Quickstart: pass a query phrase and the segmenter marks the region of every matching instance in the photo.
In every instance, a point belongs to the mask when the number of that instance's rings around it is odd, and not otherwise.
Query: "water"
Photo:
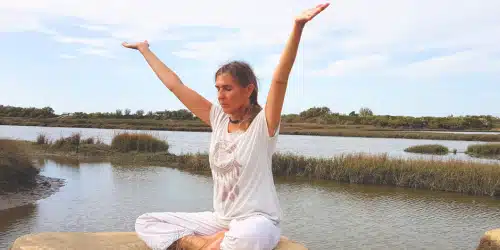
[[[463,153],[470,144],[484,143],[484,142],[444,140],[427,140],[405,139],[381,138],[341,137],[320,136],[286,135],[280,135],[277,146],[277,150],[281,152],[290,152],[301,155],[311,156],[328,157],[339,154],[356,152],[377,153],[387,153],[391,156],[398,157],[453,159],[468,160],[482,162],[491,162],[498,163],[498,160],[482,159],[471,157]],[[110,143],[113,136],[120,132],[131,131],[138,131],[150,133],[168,141],[171,146],[170,151],[175,154],[193,152],[207,152],[211,133],[202,132],[160,131],[120,130],[85,128],[64,128],[42,127],[12,126],[0,126],[0,138],[7,138],[27,140],[35,140],[39,133],[44,133],[51,139],[57,139],[63,136],[69,136],[73,133],[80,132],[84,138],[91,137],[97,137],[106,143]],[[424,144],[433,144],[438,143],[446,146],[452,149],[457,149],[459,153],[442,156],[434,156],[409,153],[404,152],[404,149],[410,146]]]
[[[277,188],[284,216],[283,234],[306,245],[311,249],[455,249],[474,249],[484,232],[500,226],[500,201],[485,197],[466,196],[453,193],[436,192],[379,186],[339,184],[332,182],[305,182],[277,180]],[[0,211],[0,249],[5,249],[18,237],[24,234],[49,231],[133,231],[135,218],[143,213],[153,211],[182,211],[193,212],[211,210],[212,184],[210,177],[190,174],[166,167],[126,167],[100,163],[68,165],[46,160],[41,174],[51,177],[64,178],[67,183],[59,192],[33,205]]]

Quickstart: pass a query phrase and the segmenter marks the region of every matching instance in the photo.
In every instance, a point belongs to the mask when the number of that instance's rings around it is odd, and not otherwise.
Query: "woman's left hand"
[[[295,18],[295,23],[300,25],[304,25],[311,20],[329,6],[329,3],[323,3],[325,4],[320,4],[313,8],[307,10],[303,12]]]

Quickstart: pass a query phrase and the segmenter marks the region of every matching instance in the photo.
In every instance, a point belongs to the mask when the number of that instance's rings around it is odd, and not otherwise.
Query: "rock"
[[[500,229],[496,229],[488,231],[481,237],[480,242],[476,250],[500,250]]]
[[[82,250],[91,249],[95,250],[106,249],[135,250],[150,250],[140,238],[138,238],[135,232],[52,232],[44,232],[25,235],[17,238],[9,250],[24,250],[33,249],[56,250],[63,249]],[[275,250],[308,250],[304,246],[290,240],[283,236]]]

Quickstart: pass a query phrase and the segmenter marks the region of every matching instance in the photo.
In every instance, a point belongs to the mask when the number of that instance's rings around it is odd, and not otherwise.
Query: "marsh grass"
[[[390,157],[386,154],[368,154],[362,153],[338,155],[328,158],[307,157],[286,153],[276,153],[272,159],[272,169],[273,175],[283,177],[298,177],[302,179],[319,180],[328,180],[348,183],[363,184],[373,184],[388,185],[400,187],[455,192],[473,195],[500,196],[500,164],[487,164],[470,161],[450,160],[398,158]],[[208,154],[185,154],[177,157],[178,162],[181,163],[181,168],[198,171],[209,171]]]
[[[376,184],[419,189],[455,192],[473,195],[500,196],[500,164],[490,164],[461,160],[423,159],[390,157],[386,154],[375,154],[357,153],[337,155],[328,158],[310,157],[278,152],[272,156],[272,171],[275,176],[286,177],[300,177],[301,179],[324,180],[361,184]],[[168,153],[168,143],[149,134],[137,133],[122,133],[115,136],[111,146],[106,144],[98,145],[87,145],[85,154],[99,154],[107,156],[115,162],[120,163],[169,166],[189,171],[210,173],[208,153],[192,153],[176,155]],[[80,151],[79,156],[84,152]]]
[[[478,157],[495,158],[496,158],[500,159],[500,143],[487,143],[483,144],[473,144],[468,146],[466,152],[467,154]]]
[[[478,195],[500,196],[500,164],[483,164],[470,161],[448,160],[438,160],[434,159],[428,160],[404,158],[390,158],[386,154],[372,155],[359,153],[340,155],[329,158],[316,158],[284,154],[276,154],[273,158],[273,171],[274,175],[286,176],[291,175],[305,177],[312,179],[319,179],[361,184],[382,184],[403,187],[456,192]]]
[[[158,138],[149,133],[133,133],[126,132],[122,133],[119,133],[114,136],[111,143],[111,149],[121,152],[128,152],[132,151],[141,152],[151,152],[168,151],[169,147],[167,141]]]
[[[437,144],[422,144],[424,145],[420,145],[410,146],[403,151],[413,153],[427,154],[444,155],[449,153],[449,148],[445,146]]]

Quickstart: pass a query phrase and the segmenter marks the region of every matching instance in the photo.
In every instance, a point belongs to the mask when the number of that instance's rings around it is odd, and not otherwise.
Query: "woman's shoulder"
[[[273,135],[269,135],[269,131],[267,121],[265,110],[265,107],[262,107],[260,111],[256,114],[254,119],[253,119],[252,123],[255,123],[253,127],[254,132],[255,132],[260,136],[267,139],[272,139],[276,138],[279,133],[279,125],[278,127]]]
[[[220,123],[226,118],[227,114],[225,113],[220,105],[214,103],[211,105],[210,114],[210,124],[212,129],[213,129],[217,128]]]

